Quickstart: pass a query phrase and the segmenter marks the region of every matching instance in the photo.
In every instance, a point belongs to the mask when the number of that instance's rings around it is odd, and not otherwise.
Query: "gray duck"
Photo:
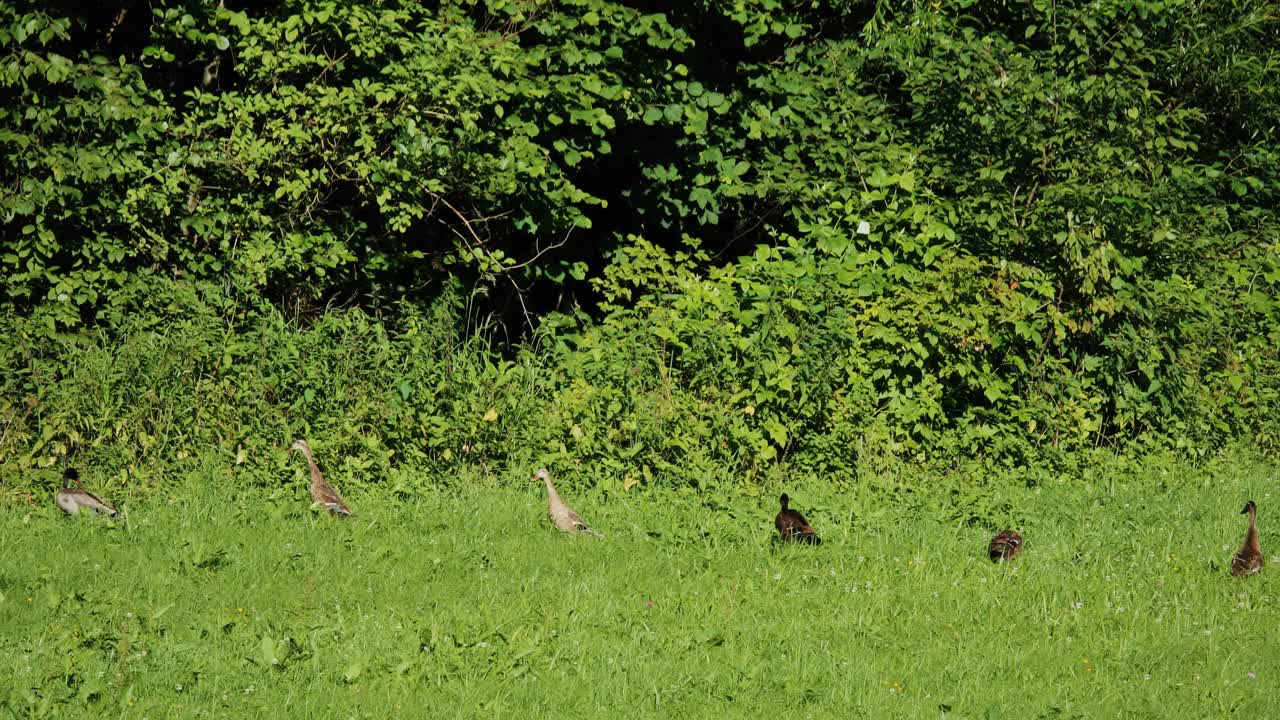
[[[80,483],[79,474],[75,468],[68,468],[64,471],[63,480],[63,487],[56,492],[54,497],[56,505],[65,513],[71,515],[76,515],[82,510],[87,510],[95,514],[102,514],[113,516],[117,513],[116,509],[97,496],[85,490]]]

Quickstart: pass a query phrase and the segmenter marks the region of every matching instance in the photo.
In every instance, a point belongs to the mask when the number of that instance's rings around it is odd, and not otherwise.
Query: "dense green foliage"
[[[0,542],[17,561],[0,567],[0,717],[459,717],[654,718],[734,716],[745,706],[772,717],[1071,718],[1125,717],[1197,720],[1225,715],[1268,717],[1280,679],[1274,568],[1244,582],[1227,576],[1227,562],[1244,529],[1238,497],[1256,497],[1262,509],[1263,548],[1275,552],[1274,470],[1229,462],[1191,474],[1178,465],[1103,468],[1094,483],[1066,482],[1008,492],[1021,511],[1028,546],[1012,565],[993,565],[983,556],[991,527],[942,522],[909,506],[865,504],[821,481],[787,487],[826,539],[821,547],[774,547],[770,540],[776,495],[735,497],[728,505],[707,505],[698,495],[658,488],[621,497],[582,491],[571,499],[608,540],[566,537],[549,527],[540,488],[496,487],[475,475],[457,488],[391,503],[382,492],[347,494],[358,516],[339,522],[307,509],[300,457],[278,471],[293,481],[279,494],[240,492],[225,459],[211,453],[160,492],[117,497],[128,519],[65,518],[48,503],[0,511]]]
[[[0,3],[0,266],[3,300],[0,455],[8,472],[84,452],[134,468],[210,442],[266,480],[267,450],[304,431],[338,449],[373,483],[398,467],[500,466],[512,461],[584,464],[605,484],[759,476],[777,463],[848,479],[866,462],[988,463],[1073,469],[1094,449],[1175,449],[1195,458],[1240,438],[1273,453],[1280,445],[1280,158],[1276,140],[1280,15],[1274,2],[914,3],[705,2],[658,14],[645,4],[606,1],[383,3],[294,0],[265,5],[229,3]]]

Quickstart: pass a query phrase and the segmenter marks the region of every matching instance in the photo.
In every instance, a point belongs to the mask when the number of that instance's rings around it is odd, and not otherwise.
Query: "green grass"
[[[217,475],[208,467],[177,483],[173,496],[153,491],[130,504],[124,521],[62,517],[48,501],[0,513],[0,717],[618,717],[709,717],[753,713],[763,717],[1136,718],[1266,717],[1280,688],[1280,609],[1276,602],[1277,566],[1246,582],[1230,578],[1226,566],[1245,529],[1239,510],[1247,496],[1259,501],[1265,551],[1280,550],[1274,470],[1256,467],[1203,477],[1146,475],[1135,480],[1056,484],[1004,494],[1023,522],[1027,546],[1018,562],[998,567],[984,559],[990,528],[940,521],[904,506],[870,507],[857,488],[835,489],[813,481],[786,488],[825,538],[822,547],[778,547],[771,540],[776,488],[721,504],[676,491],[616,495],[562,488],[586,518],[608,534],[605,542],[564,536],[549,528],[537,485],[475,478],[450,491],[393,501],[376,495],[349,497],[359,516],[344,523],[308,509],[300,470],[276,493],[248,499],[208,486]]]

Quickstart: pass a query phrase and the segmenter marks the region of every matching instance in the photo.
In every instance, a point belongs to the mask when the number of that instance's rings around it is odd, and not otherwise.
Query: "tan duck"
[[[352,513],[334,488],[325,481],[314,459],[311,449],[305,440],[299,439],[291,446],[290,451],[302,451],[308,462],[311,477],[310,492],[315,504],[324,507],[333,515],[343,517],[350,517]]]
[[[783,542],[791,542],[818,545],[822,542],[804,516],[799,512],[789,508],[789,496],[785,493],[780,496],[780,510],[775,518],[775,526]]]
[[[1253,500],[1248,500],[1242,512],[1249,514],[1249,525],[1242,546],[1232,559],[1232,576],[1242,577],[1258,573],[1264,568],[1264,558],[1260,547],[1256,524],[1256,505]]]
[[[1008,561],[1014,559],[1019,553],[1022,548],[1023,540],[1020,534],[1013,530],[1004,530],[995,535],[988,547],[989,556],[992,562]]]
[[[575,511],[564,503],[555,488],[546,469],[542,468],[538,470],[531,479],[536,481],[541,480],[545,485],[547,491],[548,515],[555,527],[564,532],[571,533],[585,533],[601,539],[605,536],[589,527]]]
[[[55,503],[61,510],[70,515],[77,515],[83,508],[95,514],[115,515],[117,511],[111,506],[95,495],[85,490],[80,483],[78,470],[68,467],[64,472],[63,487],[55,493]]]

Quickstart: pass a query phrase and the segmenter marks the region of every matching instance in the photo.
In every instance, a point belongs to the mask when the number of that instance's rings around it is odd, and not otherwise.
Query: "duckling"
[[[785,493],[780,496],[780,504],[781,508],[775,519],[775,526],[783,542],[791,542],[820,545],[821,541],[802,514],[789,508],[789,496]]]
[[[564,503],[553,484],[546,469],[542,467],[532,476],[531,480],[544,482],[547,491],[548,515],[555,527],[564,532],[573,533],[585,533],[603,540],[604,535],[590,528],[575,511]]]
[[[74,468],[67,468],[64,472],[63,487],[55,493],[55,503],[61,510],[70,515],[78,514],[82,509],[86,509],[95,514],[115,515],[117,511],[98,497],[84,489],[79,480],[79,472]]]
[[[1260,547],[1256,524],[1256,505],[1254,501],[1248,500],[1241,514],[1249,514],[1249,524],[1247,532],[1241,547],[1232,559],[1232,576],[1241,577],[1258,573],[1264,568],[1264,558]]]
[[[301,451],[307,459],[311,475],[310,492],[314,503],[325,508],[333,515],[343,517],[350,517],[352,513],[345,504],[336,490],[325,481],[315,461],[311,450],[307,442],[303,439],[299,439],[291,446],[290,451]]]
[[[991,561],[995,562],[1011,560],[1015,558],[1021,550],[1023,541],[1021,536],[1018,532],[1011,530],[1005,530],[998,533],[990,542],[988,550]]]

